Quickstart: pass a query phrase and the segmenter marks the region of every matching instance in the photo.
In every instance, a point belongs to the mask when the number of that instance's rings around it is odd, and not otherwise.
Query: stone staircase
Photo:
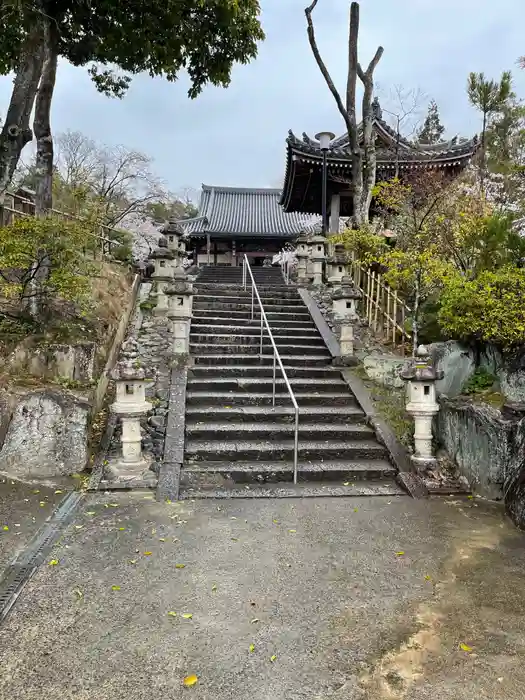
[[[251,291],[242,289],[242,268],[208,267],[201,272],[196,282],[189,349],[195,363],[187,376],[185,458],[181,476],[181,497],[230,496],[368,495],[378,493],[388,495],[403,493],[394,480],[395,470],[388,460],[386,449],[377,441],[371,428],[366,425],[364,414],[337,368],[331,366],[331,356],[296,289],[285,285],[279,268],[252,268],[267,317],[286,371],[300,409],[299,430],[298,485],[293,484],[294,412],[285,384],[277,368],[276,407],[272,407],[273,356],[269,338],[264,338],[262,363],[259,358],[260,336],[260,316],[256,299],[253,321],[251,317]]]

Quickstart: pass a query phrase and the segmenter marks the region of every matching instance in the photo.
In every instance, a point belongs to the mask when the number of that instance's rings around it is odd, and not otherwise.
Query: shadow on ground
[[[88,497],[48,561],[32,578],[0,633],[0,697],[39,700],[43,696],[82,700],[154,700],[190,697],[200,700],[294,700],[357,699],[522,700],[525,681],[525,567],[522,534],[512,529],[498,509],[476,500],[415,501],[406,497],[245,501],[205,501],[159,504],[141,494]],[[200,678],[194,687],[183,688],[183,678],[194,673]]]

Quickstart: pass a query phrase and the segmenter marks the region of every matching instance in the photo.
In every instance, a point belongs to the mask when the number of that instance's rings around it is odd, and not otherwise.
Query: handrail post
[[[294,445],[294,484],[297,485],[298,467],[298,441],[299,419],[299,409],[296,403],[295,410],[295,422]]]
[[[273,357],[273,389],[272,406],[275,407],[276,397],[276,354],[274,350]]]
[[[243,283],[243,288],[245,292],[246,290],[246,265],[245,260],[243,257],[242,267]]]
[[[251,291],[252,289],[251,302],[251,320],[255,319],[254,318],[254,285],[252,280]]]
[[[262,307],[261,310],[261,314],[260,335],[260,354],[259,352],[261,364],[262,363],[263,347],[263,329],[264,327],[263,322],[263,318]]]

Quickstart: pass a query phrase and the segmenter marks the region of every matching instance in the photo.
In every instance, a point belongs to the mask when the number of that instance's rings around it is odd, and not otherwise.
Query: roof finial
[[[382,110],[379,101],[379,99],[376,95],[372,103],[372,110],[373,118],[378,120],[382,120]]]

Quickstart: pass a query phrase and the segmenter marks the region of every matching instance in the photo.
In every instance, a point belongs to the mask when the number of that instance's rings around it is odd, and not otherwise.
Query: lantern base
[[[423,457],[411,455],[410,459],[419,475],[423,475],[430,470],[434,469],[437,466],[438,462],[436,458],[432,456],[427,457]]]
[[[144,481],[156,477],[150,470],[150,460],[142,459],[138,462],[125,462],[122,458],[111,462],[104,467],[104,480],[114,482],[125,483],[137,480]]]

